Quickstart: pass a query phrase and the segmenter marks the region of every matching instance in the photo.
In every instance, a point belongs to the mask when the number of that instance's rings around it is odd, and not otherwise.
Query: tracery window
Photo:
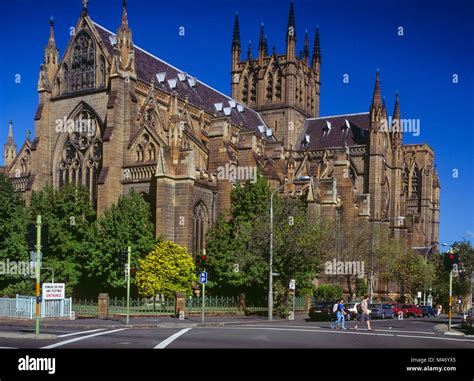
[[[417,166],[414,167],[411,180],[411,197],[415,198],[419,198],[420,196],[421,191],[420,182],[420,172]]]
[[[101,168],[102,156],[102,143],[100,129],[96,120],[89,112],[84,110],[78,114],[74,120],[74,124],[70,126],[58,166],[57,173],[59,188],[69,184],[77,186],[85,186],[90,194],[90,200],[95,208],[97,203],[97,180],[98,174]]]
[[[268,98],[266,99],[271,101],[273,97],[273,77],[272,73],[269,73],[268,76],[267,86],[266,91],[267,89],[267,95],[265,96]]]
[[[408,195],[409,179],[409,174],[408,169],[406,165],[405,164],[403,170],[403,174],[404,194],[407,195]]]
[[[243,84],[242,97],[242,101],[245,103],[247,103],[248,99],[249,83],[248,78],[246,75],[243,79]]]
[[[95,72],[96,68],[95,63],[95,45],[93,40],[89,33],[82,29],[78,34],[73,43],[70,65],[69,76],[68,83],[69,81],[69,91],[73,92],[90,89],[95,87]],[[64,73],[67,74],[67,69]]]

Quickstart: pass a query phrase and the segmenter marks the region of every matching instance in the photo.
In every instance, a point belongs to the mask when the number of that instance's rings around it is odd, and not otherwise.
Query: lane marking
[[[17,349],[19,348],[13,347],[0,347],[0,349]]]
[[[103,329],[95,329],[93,330],[83,331],[66,334],[60,335],[57,336],[61,338],[63,337],[67,337],[77,335],[88,333],[96,332],[105,330]]]
[[[121,328],[123,329],[118,329],[110,331],[102,332],[97,333],[72,339],[71,339],[53,344],[40,348],[42,349],[51,349],[65,345],[97,336],[109,334],[125,330],[128,328]]]
[[[435,335],[435,332],[419,331],[402,330],[388,329],[373,329],[370,331],[375,332],[392,332],[411,333],[415,333],[424,334]],[[317,329],[328,329],[331,327],[307,326],[279,326],[279,328],[299,328],[308,329],[312,328]],[[267,328],[269,326],[257,325],[247,325],[250,327],[263,327]],[[361,328],[357,330],[360,331],[367,331],[369,330],[365,328]],[[352,328],[347,328],[350,329],[354,329]]]
[[[163,349],[167,347],[168,345],[187,332],[193,328],[185,328],[187,329],[182,329],[182,330],[174,334],[158,344],[158,345],[155,346],[154,349]]]
[[[281,331],[306,332],[321,333],[346,334],[359,335],[382,336],[402,337],[413,338],[418,338],[433,339],[453,341],[462,341],[474,343],[474,340],[464,339],[447,338],[441,337],[418,336],[412,335],[406,335],[392,334],[394,335],[379,333],[367,333],[355,331],[356,332],[344,331],[327,330],[323,331],[322,330],[306,329],[295,329],[273,328],[257,328],[248,327],[250,328],[242,327],[228,327],[227,329],[243,330],[247,329],[256,330],[270,330]],[[217,327],[206,327],[213,329],[220,329]]]

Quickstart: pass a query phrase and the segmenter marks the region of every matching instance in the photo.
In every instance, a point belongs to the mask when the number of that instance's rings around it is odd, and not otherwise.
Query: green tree
[[[47,187],[40,192],[33,192],[29,209],[31,222],[35,221],[37,215],[41,215],[43,225],[47,225],[48,237],[48,249],[43,248],[43,267],[53,268],[55,273],[55,281],[66,283],[66,294],[77,296],[77,290],[82,280],[86,270],[86,264],[96,244],[95,229],[96,213],[89,201],[89,194],[85,188],[78,188],[74,186],[66,186],[59,189]],[[42,280],[51,280],[51,272],[46,270],[42,272]]]
[[[341,297],[343,292],[342,288],[340,286],[329,284],[323,284],[319,286],[318,286],[314,293],[314,297],[315,297],[317,301],[323,301],[330,302],[335,301]]]
[[[113,205],[110,209],[106,210],[103,216],[97,221],[97,245],[92,246],[91,254],[85,264],[86,273],[90,281],[97,285],[100,290],[106,291],[113,295],[121,295],[126,285],[124,268],[120,262],[120,253],[131,245],[131,267],[137,267],[139,259],[144,257],[153,247],[156,242],[154,238],[154,228],[151,218],[150,206],[137,192],[132,189],[129,194],[120,196],[118,203]],[[133,278],[131,284],[135,283]]]
[[[194,262],[184,247],[178,245],[170,241],[164,241],[157,244],[151,252],[144,258],[139,260],[139,268],[136,277],[139,294],[144,297],[154,297],[158,294],[162,294],[168,298],[174,298],[177,292],[182,292],[188,295],[192,295],[192,288],[193,284],[197,279]]]
[[[0,261],[6,262],[7,260],[14,261],[29,261],[29,254],[27,240],[27,227],[29,219],[28,212],[20,194],[14,190],[13,186],[8,178],[0,173]],[[18,275],[4,275],[0,277],[0,293],[4,295],[27,294],[32,294],[34,283],[31,279],[25,279]]]

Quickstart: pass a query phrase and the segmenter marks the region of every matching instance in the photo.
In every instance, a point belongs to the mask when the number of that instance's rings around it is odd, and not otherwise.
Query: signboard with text
[[[42,297],[44,300],[49,299],[49,300],[54,299],[64,299],[65,297],[65,284],[63,283],[43,283],[42,288]]]

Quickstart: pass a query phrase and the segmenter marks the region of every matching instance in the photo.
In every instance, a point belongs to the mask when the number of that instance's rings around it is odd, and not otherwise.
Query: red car
[[[423,317],[423,312],[418,306],[411,304],[406,304],[401,307],[406,311],[405,313],[405,317],[411,317],[409,316],[418,317]]]
[[[402,312],[403,317],[406,317],[407,315],[407,309],[403,307],[402,306],[401,304],[394,302],[393,301],[392,306],[394,312],[395,318],[398,318],[400,312]]]

